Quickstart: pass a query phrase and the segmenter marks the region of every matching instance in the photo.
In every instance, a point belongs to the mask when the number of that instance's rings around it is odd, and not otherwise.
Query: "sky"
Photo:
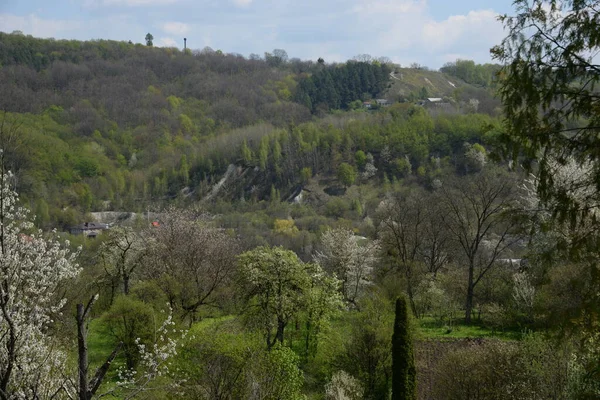
[[[447,62],[459,59],[470,59],[480,63],[492,62],[488,50],[504,38],[503,26],[496,19],[498,14],[512,14],[512,0],[215,0],[0,0],[0,31],[9,33],[18,30],[36,37],[85,40],[100,39],[122,40],[143,43],[147,33],[154,35],[154,46],[183,47],[183,38],[187,37],[187,48],[201,49],[207,46],[228,53],[238,53],[248,57],[252,52],[261,55],[274,49],[285,49],[290,58],[317,60],[320,56],[327,62],[342,62],[360,54],[390,58],[393,62],[406,66],[415,62],[436,70]]]

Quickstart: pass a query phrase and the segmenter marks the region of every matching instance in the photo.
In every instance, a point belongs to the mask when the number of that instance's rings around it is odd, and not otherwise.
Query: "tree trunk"
[[[129,274],[125,273],[123,275],[123,284],[124,294],[127,295],[129,294],[130,278]]]
[[[407,292],[410,304],[410,306],[414,316],[419,317],[417,312],[416,307],[414,300],[414,295],[412,285],[412,271],[410,267],[406,265],[405,275],[407,282]]]
[[[278,340],[283,346],[284,340],[284,336],[285,322],[279,319],[278,322],[276,337],[277,342]]]
[[[469,268],[468,286],[467,291],[467,295],[465,307],[465,324],[471,324],[471,316],[473,307],[474,287],[474,281],[473,277],[474,271],[474,267],[471,265]]]
[[[85,324],[85,316],[84,305],[81,303],[77,305],[77,315],[76,315],[78,334],[78,361],[79,383],[79,400],[90,400],[91,398],[88,385],[88,359],[87,336],[87,330]]]

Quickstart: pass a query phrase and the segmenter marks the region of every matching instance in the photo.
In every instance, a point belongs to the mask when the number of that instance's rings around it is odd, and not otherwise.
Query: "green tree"
[[[542,201],[547,203],[554,199],[560,200],[551,204],[560,218],[575,221],[585,220],[589,212],[589,206],[559,190],[553,185],[553,165],[557,160],[560,165],[566,165],[571,156],[580,164],[590,162],[597,166],[600,159],[600,109],[597,103],[597,85],[600,80],[600,66],[594,56],[600,46],[597,35],[600,28],[598,17],[598,1],[586,0],[549,1],[535,0],[515,0],[516,16],[503,15],[500,19],[504,24],[508,34],[501,44],[492,49],[493,57],[505,64],[500,73],[499,93],[504,104],[506,127],[505,139],[514,159],[522,153],[533,159],[539,159],[539,194]],[[596,189],[594,196],[598,199],[598,183],[600,179],[600,168],[594,168],[589,180]]]
[[[356,181],[357,173],[356,169],[350,164],[344,162],[339,165],[338,169],[337,178],[345,187],[349,187]]]
[[[300,174],[301,182],[304,184],[308,183],[308,182],[312,176],[312,169],[309,167],[305,167],[301,169]]]
[[[286,250],[281,247],[258,247],[239,255],[239,260],[242,288],[252,306],[248,308],[252,318],[261,328],[265,336],[267,348],[271,349],[277,343],[283,344],[285,330],[289,323],[310,305],[311,293],[314,287],[319,285],[319,281],[324,274],[317,264],[303,263],[293,251]]]
[[[367,162],[367,156],[364,151],[360,150],[358,150],[355,154],[355,161],[359,169],[363,169]]]
[[[153,327],[157,325],[156,316],[152,307],[137,299],[127,296],[118,296],[110,309],[103,317],[104,321],[116,343],[122,342],[125,355],[127,368],[132,369],[136,367],[139,361],[139,351],[137,343],[149,343],[152,337]]]
[[[516,16],[501,16],[508,36],[492,50],[493,56],[504,64],[500,74],[499,93],[504,105],[506,133],[503,137],[513,160],[523,155],[539,165],[533,188],[536,198],[532,205],[544,209],[543,218],[537,225],[551,229],[554,238],[542,253],[542,259],[560,260],[560,264],[575,264],[568,272],[577,271],[580,278],[570,280],[570,285],[587,288],[585,292],[578,291],[581,301],[577,302],[570,315],[560,327],[580,336],[581,343],[597,343],[600,307],[600,267],[596,257],[599,238],[597,227],[600,214],[600,108],[598,104],[598,84],[600,80],[600,67],[596,55],[600,46],[599,37],[598,0],[534,1],[518,0],[514,2]],[[592,355],[593,346],[585,345],[578,358],[584,359],[591,355],[595,360],[584,367],[587,375],[597,382],[600,363],[597,356]],[[564,278],[556,272],[562,267],[555,261],[551,266],[552,286],[560,287]],[[597,387],[595,393],[580,394],[580,398],[594,398],[598,396]],[[539,237],[537,243],[543,243],[545,238]]]
[[[147,33],[146,37],[145,35],[146,45],[150,47],[153,46],[153,39],[154,39],[152,34],[151,33]]]
[[[408,305],[405,297],[401,296],[396,301],[394,331],[392,337],[392,400],[416,400],[416,373],[410,328],[409,323],[409,314]]]

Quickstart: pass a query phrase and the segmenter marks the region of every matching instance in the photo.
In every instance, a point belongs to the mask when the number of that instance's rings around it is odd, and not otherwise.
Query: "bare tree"
[[[441,192],[442,219],[451,236],[451,240],[457,247],[457,262],[462,263],[468,270],[468,279],[465,306],[465,322],[470,324],[473,307],[474,290],[477,285],[494,266],[496,262],[518,238],[516,234],[516,221],[510,217],[510,211],[513,205],[515,189],[515,178],[507,175],[498,170],[487,169],[479,173],[471,175],[443,186]]]
[[[239,241],[223,230],[210,227],[205,219],[193,213],[171,209],[166,214],[160,226],[153,228],[149,236],[149,243],[146,258],[147,267],[145,273],[156,280],[169,299],[171,306],[175,310],[181,310],[184,317],[189,317],[191,322],[195,321],[195,316],[199,308],[204,305],[218,306],[218,297],[233,277],[236,266],[235,258],[239,251]]]
[[[406,281],[406,289],[413,313],[417,314],[414,302],[414,289],[418,266],[422,260],[421,255],[425,250],[425,228],[427,220],[427,205],[423,195],[411,192],[407,194],[398,194],[384,201],[378,211],[380,221],[378,234],[385,252],[392,257],[394,265],[403,274]]]
[[[108,233],[108,238],[103,244],[100,250],[100,257],[107,276],[114,282],[119,279],[123,286],[123,294],[128,295],[130,290],[131,280],[135,272],[142,263],[142,258],[145,251],[145,241],[141,234],[130,228],[113,228]],[[115,288],[113,285],[112,296],[114,297]]]

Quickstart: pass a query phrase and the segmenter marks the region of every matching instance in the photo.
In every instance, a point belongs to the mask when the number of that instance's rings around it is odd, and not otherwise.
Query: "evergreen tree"
[[[392,338],[392,400],[416,400],[416,374],[412,344],[412,340],[409,328],[409,318],[406,297],[402,296],[397,299],[396,304],[394,330]]]

